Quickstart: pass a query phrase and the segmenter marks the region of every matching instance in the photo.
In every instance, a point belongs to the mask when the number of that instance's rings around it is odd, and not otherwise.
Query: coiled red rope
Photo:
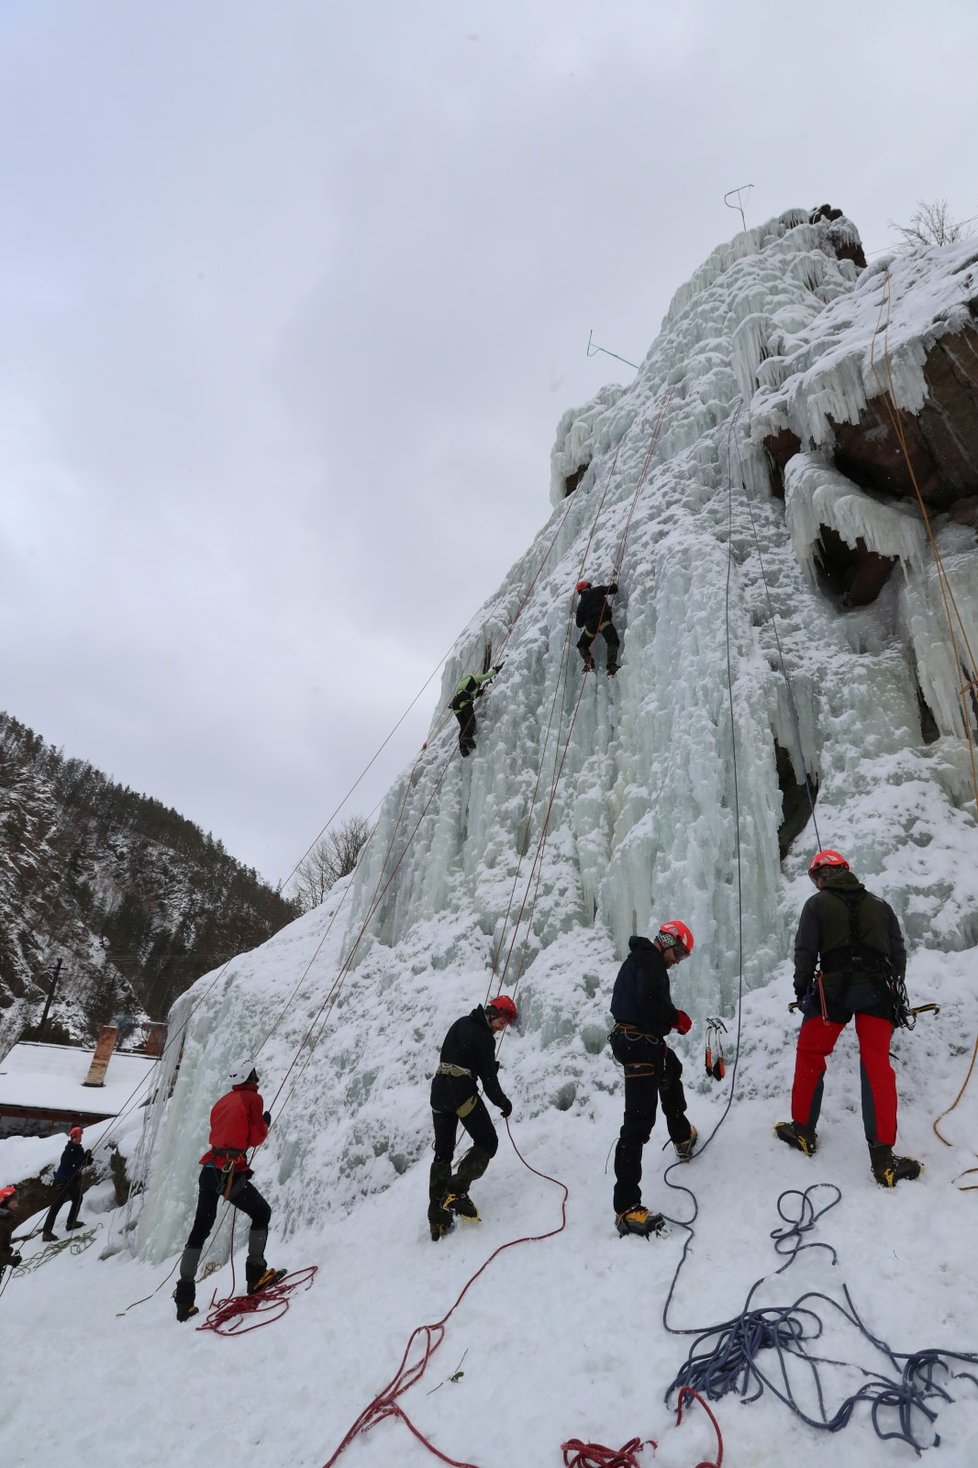
[[[215,1290],[207,1318],[196,1330],[210,1331],[226,1337],[239,1336],[270,1324],[282,1317],[289,1309],[291,1294],[298,1288],[311,1289],[318,1267],[314,1265],[290,1273],[280,1281],[252,1294],[230,1296],[218,1301]],[[252,1323],[244,1323],[249,1316]]]
[[[586,1443],[573,1438],[561,1445],[565,1468],[640,1468],[637,1456],[643,1445],[643,1439],[633,1438],[617,1451],[597,1443]],[[694,1468],[721,1468],[723,1457],[723,1445],[721,1432],[715,1416],[704,1398],[695,1390],[685,1386],[680,1389],[677,1408],[676,1427],[682,1424],[684,1404],[689,1399],[694,1399],[703,1407],[710,1419],[717,1437],[717,1455],[714,1461],[701,1460]],[[657,1447],[657,1443],[650,1439],[645,1441],[654,1451]]]

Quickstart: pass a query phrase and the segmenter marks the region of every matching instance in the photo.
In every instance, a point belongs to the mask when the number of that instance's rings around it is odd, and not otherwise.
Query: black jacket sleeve
[[[803,993],[812,982],[817,968],[821,939],[821,927],[818,915],[818,894],[816,893],[806,901],[801,914],[795,939],[794,952],[794,987],[797,995]]]
[[[503,1105],[507,1099],[499,1084],[494,1041],[490,1030],[487,1035],[480,1034],[478,1040],[478,1059],[476,1069],[486,1097],[498,1107]]]
[[[900,925],[895,913],[891,907],[880,899],[885,910],[887,933],[889,944],[889,955],[892,966],[894,978],[901,981],[905,978],[907,962],[907,952]]]

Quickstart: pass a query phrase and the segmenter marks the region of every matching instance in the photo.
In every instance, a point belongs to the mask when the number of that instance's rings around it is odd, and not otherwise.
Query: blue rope
[[[803,1192],[796,1190],[787,1190],[778,1197],[777,1206],[779,1214],[789,1226],[784,1229],[775,1229],[770,1234],[777,1253],[783,1257],[787,1255],[786,1261],[776,1273],[783,1273],[803,1250],[811,1248],[827,1249],[832,1256],[833,1265],[837,1263],[837,1253],[830,1244],[817,1241],[804,1244],[800,1241],[803,1234],[811,1230],[819,1219],[841,1200],[841,1190],[833,1183],[815,1183]],[[810,1196],[818,1188],[829,1188],[836,1195],[816,1212]],[[799,1198],[799,1217],[796,1223],[791,1220],[785,1210],[785,1199]]]

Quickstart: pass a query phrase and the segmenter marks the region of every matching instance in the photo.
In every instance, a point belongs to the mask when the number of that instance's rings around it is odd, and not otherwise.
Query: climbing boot
[[[483,1176],[491,1160],[492,1155],[485,1147],[475,1144],[462,1157],[455,1172],[451,1177],[447,1191],[458,1197],[466,1196],[472,1184]]]
[[[45,1229],[42,1233],[41,1237],[44,1242],[53,1242],[58,1241],[59,1236],[55,1234],[49,1229]]]
[[[607,666],[607,676],[611,677],[615,676],[618,670],[619,666],[616,662],[609,662]]]
[[[176,1318],[178,1322],[183,1322],[200,1312],[195,1304],[195,1286],[193,1282],[179,1279],[172,1295],[176,1305]]]
[[[638,1205],[615,1215],[615,1221],[618,1232],[623,1237],[631,1233],[648,1238],[651,1234],[660,1232],[664,1226],[665,1221],[662,1215],[650,1213],[644,1206]]]
[[[814,1128],[791,1121],[776,1124],[774,1131],[776,1136],[785,1143],[808,1156],[813,1156],[817,1149],[817,1140]]]
[[[458,1194],[448,1193],[443,1202],[443,1208],[454,1214],[475,1221],[479,1221],[479,1214],[476,1206],[466,1192]]]
[[[436,1242],[451,1232],[454,1227],[454,1219],[449,1212],[436,1217],[429,1217],[429,1223],[431,1239]]]
[[[595,663],[593,657],[588,656],[584,660],[584,671],[586,672],[595,670]]]
[[[84,1221],[78,1220],[66,1223],[66,1230],[74,1230],[83,1228],[86,1226],[84,1222]]]
[[[684,1141],[674,1143],[675,1150],[678,1158],[682,1161],[688,1161],[693,1154],[698,1135],[698,1131],[694,1126],[690,1125],[690,1136]]]
[[[246,1284],[248,1293],[257,1293],[285,1276],[286,1270],[276,1270],[267,1266],[264,1261],[252,1262],[249,1258],[246,1262]]]
[[[879,1185],[888,1188],[894,1188],[899,1180],[917,1180],[921,1171],[921,1164],[915,1159],[894,1155],[891,1146],[884,1144],[869,1144],[870,1157],[872,1174]]]

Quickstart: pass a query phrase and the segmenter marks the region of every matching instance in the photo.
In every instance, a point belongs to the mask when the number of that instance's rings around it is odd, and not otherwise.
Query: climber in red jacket
[[[258,1091],[258,1074],[249,1063],[231,1075],[231,1090],[217,1101],[211,1111],[209,1148],[200,1159],[199,1195],[195,1219],[181,1259],[179,1279],[174,1294],[178,1322],[197,1314],[194,1283],[202,1248],[214,1224],[220,1199],[225,1199],[251,1219],[246,1270],[247,1290],[254,1293],[273,1281],[280,1273],[267,1267],[264,1255],[271,1210],[267,1202],[251,1183],[252,1172],[246,1153],[266,1140],[271,1118]]]

